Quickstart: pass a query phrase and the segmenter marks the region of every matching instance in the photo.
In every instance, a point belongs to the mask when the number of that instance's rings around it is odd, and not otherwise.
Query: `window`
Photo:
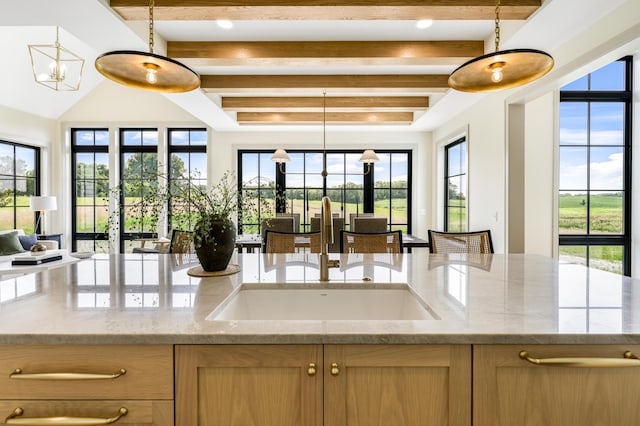
[[[631,100],[632,62],[630,57],[612,63],[563,87],[560,93],[559,199],[559,234],[560,258],[615,272],[630,275],[631,189]]]
[[[121,199],[120,205],[124,207],[120,219],[120,239],[121,243],[120,252],[130,252],[133,245],[132,240],[140,238],[150,238],[156,235],[157,231],[158,217],[145,215],[144,207],[140,209],[131,207],[140,201],[144,194],[157,189],[158,185],[158,133],[157,129],[120,129],[120,141]]]
[[[207,184],[207,133],[205,129],[169,129],[168,134],[169,156],[169,173],[170,185],[180,185],[187,188],[191,187],[190,183],[206,188]],[[169,229],[193,230],[191,205],[181,206],[170,206]]]
[[[39,194],[39,164],[40,152],[39,148],[35,148],[15,143],[0,141],[0,229],[14,229],[19,228],[24,229],[25,233],[34,233],[35,219],[34,212],[29,209],[29,200],[30,196]]]
[[[72,251],[93,251],[101,253],[109,253],[108,236],[106,232],[108,220],[109,178],[109,155],[108,150],[109,134],[107,129],[71,129],[72,157],[72,209],[76,213],[72,215]]]
[[[445,197],[444,204],[445,208],[444,221],[446,232],[467,232],[467,226],[467,147],[466,138],[463,137],[445,146]]]
[[[374,205],[373,211],[375,216],[380,217],[386,216],[391,230],[400,230],[404,233],[409,233],[409,221],[411,201],[409,187],[409,166],[411,163],[411,152],[391,152],[387,153],[379,152],[380,162],[375,163],[373,176],[375,177],[374,190]]]
[[[270,160],[273,151],[253,150],[244,150],[239,152],[238,163],[238,184],[244,196],[251,191],[264,206],[265,202],[272,207],[271,212],[301,214],[300,231],[310,231],[310,218],[320,213],[321,197],[326,194],[332,200],[332,211],[347,219],[351,213],[373,213],[377,216],[387,217],[391,229],[399,229],[407,233],[411,233],[411,192],[409,184],[411,180],[411,150],[378,150],[377,153],[381,160],[365,175],[366,166],[359,162],[361,151],[349,150],[340,151],[334,150],[326,152],[326,168],[329,174],[326,178],[321,175],[325,159],[322,152],[317,150],[289,150],[291,161],[286,164],[285,174],[281,173],[275,163]],[[240,222],[239,233],[259,233],[260,217],[243,217]]]

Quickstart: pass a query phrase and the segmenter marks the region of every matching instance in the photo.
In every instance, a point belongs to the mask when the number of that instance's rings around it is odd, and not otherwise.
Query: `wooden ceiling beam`
[[[227,0],[155,0],[154,20],[214,20],[219,19],[242,20],[414,20],[423,19],[446,20],[486,20],[495,18],[495,0],[380,0],[373,2],[368,0]],[[525,20],[541,6],[541,0],[501,0],[500,13],[502,20]],[[110,6],[126,20],[148,20],[149,0],[110,0]]]
[[[326,65],[329,59],[333,65],[443,65],[459,65],[470,59],[484,54],[484,41],[306,41],[284,42],[235,42],[168,42],[167,47],[168,56],[193,67],[203,66],[268,65],[281,65],[283,61],[292,66],[311,66]]]
[[[425,96],[359,96],[337,97],[326,97],[326,108],[335,112],[340,111],[352,111],[356,110],[361,112],[382,111],[415,111],[428,109],[429,103],[429,98]],[[281,97],[272,96],[268,97],[222,97],[222,108],[226,110],[244,112],[271,112],[275,111],[292,112],[303,112],[321,111],[323,107],[323,97]]]
[[[334,93],[351,93],[365,90],[369,92],[393,92],[408,93],[443,92],[448,89],[448,75],[421,74],[415,75],[397,74],[393,75],[205,75],[201,76],[201,87],[205,92],[222,94],[235,93],[286,93],[301,92],[308,93],[316,89],[320,93],[327,91]]]
[[[413,122],[413,112],[366,112],[362,113],[348,112],[326,112],[326,124],[409,124]],[[317,124],[323,122],[323,112],[280,112],[276,113],[254,112],[237,112],[237,122],[240,124],[273,124],[277,125],[288,124]]]

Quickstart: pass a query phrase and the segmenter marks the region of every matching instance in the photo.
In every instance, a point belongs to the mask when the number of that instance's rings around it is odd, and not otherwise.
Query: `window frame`
[[[138,127],[136,128],[121,128],[118,130],[119,140],[119,174],[118,185],[121,189],[119,196],[119,206],[126,207],[125,201],[124,184],[123,174],[125,169],[125,158],[126,154],[141,154],[144,158],[144,154],[155,153],[156,155],[158,166],[160,165],[159,151],[160,139],[160,130],[156,127]],[[125,253],[125,246],[127,242],[137,239],[144,238],[152,238],[157,236],[157,224],[155,230],[144,232],[125,232],[125,207],[120,211],[119,220],[120,225],[119,229],[120,253]],[[142,143],[139,145],[126,145],[124,142],[124,133],[129,132],[139,132],[142,134],[146,131],[156,131],[158,144],[154,145],[146,145]]]
[[[589,266],[590,262],[589,247],[594,246],[621,246],[623,251],[622,267],[624,276],[631,276],[631,251],[632,191],[632,129],[633,113],[632,109],[633,97],[633,58],[628,56],[613,62],[623,62],[625,66],[625,90],[616,91],[610,90],[560,90],[560,103],[567,102],[579,102],[588,104],[608,102],[609,103],[625,103],[623,130],[624,134],[622,151],[624,155],[622,175],[623,179],[623,187],[621,191],[624,193],[623,204],[623,233],[618,235],[614,234],[593,234],[589,232],[591,210],[590,205],[590,196],[587,197],[587,234],[562,234],[558,225],[558,246],[586,246],[586,265]],[[587,164],[589,173],[591,162],[589,154],[591,146],[590,138],[585,145],[563,145],[558,141],[558,148],[565,146],[587,147]],[[591,183],[590,176],[588,173],[587,188],[588,195],[594,190],[590,189]],[[591,128],[591,116],[587,115],[587,129]],[[558,187],[557,194],[559,194],[562,189]]]
[[[172,154],[189,154],[189,158],[193,154],[205,154],[205,158],[206,160],[207,148],[207,144],[201,145],[191,145],[191,132],[204,132],[208,139],[207,128],[183,128],[173,127],[167,129],[167,167],[169,180],[168,184],[171,185],[173,180],[172,178]],[[172,145],[172,136],[173,132],[189,132],[189,143],[186,145]],[[167,208],[167,219],[165,232],[169,232],[172,227],[171,205],[169,201]],[[191,163],[187,167],[189,179],[187,180],[191,183],[193,181],[192,176],[193,171],[191,168]],[[188,230],[192,230],[194,224],[189,221],[188,226]],[[191,203],[187,207],[191,212]],[[205,178],[208,179],[208,169]]]
[[[77,161],[76,154],[80,153],[103,154],[109,154],[109,144],[103,145],[95,145],[95,133],[101,131],[109,132],[109,128],[71,128],[70,135],[71,133],[71,207],[72,211],[71,218],[71,235],[72,251],[77,251],[77,245],[78,241],[94,241],[94,252],[95,250],[95,241],[109,241],[108,233],[96,231],[94,222],[94,233],[81,233],[77,232],[77,186],[76,173]],[[76,142],[77,133],[91,131],[94,133],[94,145],[77,145]],[[94,204],[94,215],[96,208]]]
[[[450,232],[449,214],[451,206],[449,204],[449,178],[461,176],[464,177],[468,189],[468,143],[466,135],[458,138],[444,145],[443,149],[444,153],[444,201],[443,205],[444,209],[444,216],[443,220],[445,232]],[[449,153],[451,149],[464,144],[465,148],[464,172],[454,175],[449,175]],[[468,220],[469,216],[468,211],[468,191],[467,191],[465,204],[464,208],[457,207],[465,212],[465,229],[458,231],[463,232],[468,231]]]
[[[5,180],[12,180],[13,184],[12,188],[13,192],[12,197],[13,197],[12,228],[7,229],[16,229],[21,228],[18,224],[18,208],[29,207],[24,205],[18,206],[17,203],[17,196],[16,189],[18,178],[25,178],[28,176],[16,175],[16,149],[19,148],[32,150],[34,155],[34,195],[36,196],[41,195],[40,176],[41,178],[41,148],[16,142],[0,140],[0,144],[10,146],[13,152],[13,173],[11,174],[2,175],[2,177],[11,178]],[[40,212],[33,212],[33,219],[34,233],[38,231],[35,227],[39,213]]]
[[[412,157],[413,151],[409,149],[376,149],[376,154],[407,154],[407,223],[403,224],[395,224],[391,222],[392,218],[391,211],[389,211],[388,222],[391,229],[406,226],[406,233],[411,235],[412,227]],[[363,213],[374,213],[374,191],[383,189],[375,187],[375,165],[371,165],[371,171],[363,177]],[[286,165],[283,165],[284,175],[280,170],[278,164],[274,162],[276,197],[276,213],[286,213],[286,206],[283,202],[286,189]],[[238,173],[237,177],[238,187],[242,193],[243,159],[244,154],[272,155],[274,150],[256,149],[239,149],[237,155],[237,167]],[[363,150],[341,149],[325,150],[327,155],[334,155],[361,154]],[[287,151],[290,154],[323,154],[323,149],[292,149]],[[310,230],[310,219],[305,208],[300,224],[304,230]],[[325,175],[322,179],[322,192],[323,196],[327,194],[327,180]],[[258,224],[243,224],[239,219],[238,232],[243,234],[243,225],[255,226]],[[307,201],[306,182],[303,187],[305,206]],[[362,174],[366,171],[367,165],[362,164]],[[390,185],[388,189],[390,194],[394,188]],[[300,190],[300,187],[296,186],[292,189]],[[257,167],[261,167],[260,160]],[[316,187],[309,187],[315,190]],[[306,163],[302,166],[306,168]]]

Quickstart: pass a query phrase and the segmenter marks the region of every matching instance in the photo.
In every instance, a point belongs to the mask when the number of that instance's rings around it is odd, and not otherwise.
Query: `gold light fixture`
[[[50,45],[28,45],[34,78],[37,83],[57,91],[78,91],[84,66],[84,59],[67,49],[61,46],[59,40],[59,27],[56,26],[56,40],[54,44]]]
[[[553,58],[545,52],[533,49],[525,49],[499,50],[500,36],[499,16],[500,0],[497,0],[495,12],[495,52],[484,55],[467,62],[456,69],[449,77],[448,83],[451,88],[466,92],[485,92],[501,90],[517,87],[533,81],[545,75],[553,68],[554,62]]]
[[[174,93],[187,92],[200,87],[200,76],[194,71],[177,61],[160,55],[154,54],[153,15],[154,0],[150,0],[149,7],[149,52],[127,51],[129,50],[107,52],[98,57],[95,62],[96,69],[107,78],[126,86],[152,91]]]
[[[364,151],[359,160],[359,162],[364,163],[366,168],[364,173],[350,173],[346,172],[339,174],[352,175],[367,175],[371,170],[371,164],[380,161],[374,150],[369,149]],[[323,157],[323,168],[321,174],[324,178],[330,174],[327,172],[326,139],[326,91],[323,94],[323,147],[322,151]],[[271,161],[278,163],[279,171],[283,174],[305,174],[303,173],[286,173],[283,165],[291,160],[285,149],[277,149],[271,157]]]

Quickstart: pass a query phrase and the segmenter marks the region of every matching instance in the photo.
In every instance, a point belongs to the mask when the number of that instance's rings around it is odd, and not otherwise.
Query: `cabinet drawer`
[[[126,414],[117,419],[113,424],[118,425],[141,425],[169,426],[173,425],[173,402],[169,400],[165,401],[140,401],[118,400],[107,401],[89,400],[78,401],[60,400],[15,400],[7,401],[1,400],[0,405],[0,424],[11,424],[6,419],[17,409],[22,409],[22,415],[14,416],[15,420],[24,421],[29,418],[39,418],[40,423],[44,419],[51,417],[87,418],[104,419],[111,419],[118,416],[122,407],[126,409]],[[73,424],[72,422],[66,423],[60,421],[51,424]]]
[[[640,354],[640,345],[475,345],[473,353],[473,375],[474,414],[473,424],[479,426],[546,425],[581,426],[622,425],[637,425],[640,414],[638,399],[640,392],[640,361],[631,357]]]
[[[0,350],[0,399],[129,399],[173,399],[173,350],[171,345],[154,346],[149,345],[1,345]],[[78,377],[77,374],[98,374],[98,377]]]

